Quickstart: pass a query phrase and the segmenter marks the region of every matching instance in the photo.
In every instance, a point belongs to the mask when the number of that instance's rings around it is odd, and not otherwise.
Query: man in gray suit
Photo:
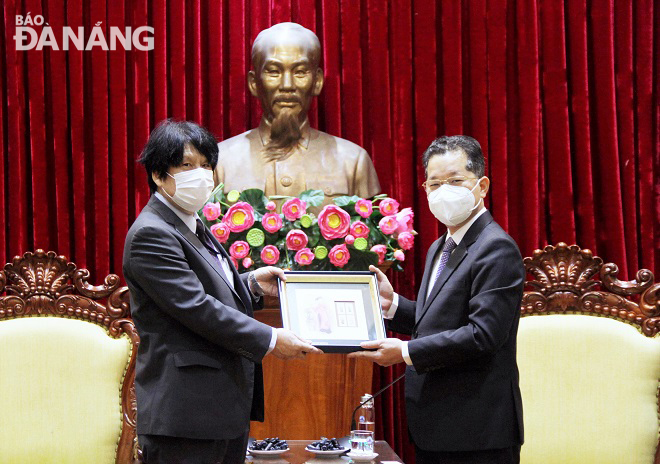
[[[393,337],[361,345],[374,351],[353,354],[365,357],[385,366],[401,362],[407,363],[405,396],[409,433],[415,445],[417,463],[494,463],[518,463],[523,436],[522,405],[516,356],[516,340],[525,275],[525,270],[517,245],[494,220],[483,204],[491,182],[485,176],[484,159],[479,142],[468,136],[453,136],[436,139],[423,154],[426,179],[424,183],[431,211],[449,230],[429,248],[423,276],[416,302],[395,294],[386,276],[376,268],[383,311],[392,330],[412,336],[409,343]]]
[[[213,174],[218,154],[217,142],[211,134],[194,123],[167,121],[161,124],[152,132],[139,160],[146,170],[152,196],[128,232],[123,257],[123,272],[130,290],[131,310],[140,338],[135,380],[138,412],[137,432],[146,463],[244,463],[250,420],[264,420],[264,404],[261,360],[269,353],[284,359],[304,357],[305,353],[319,351],[289,331],[270,327],[253,319],[253,311],[262,294],[277,295],[277,278],[286,279],[281,269],[266,267],[247,274],[239,275],[222,247],[202,224],[196,214],[208,198],[214,186]]]

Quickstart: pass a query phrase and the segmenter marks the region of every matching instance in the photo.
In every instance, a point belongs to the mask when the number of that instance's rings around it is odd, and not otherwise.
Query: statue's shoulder
[[[319,131],[315,129],[311,129],[316,133],[320,143],[330,143],[334,142],[337,148],[338,153],[357,159],[363,156],[368,155],[365,149],[358,145],[348,140]]]
[[[243,133],[226,139],[218,143],[219,156],[239,150],[243,152],[249,151],[250,140],[257,129],[252,129]]]

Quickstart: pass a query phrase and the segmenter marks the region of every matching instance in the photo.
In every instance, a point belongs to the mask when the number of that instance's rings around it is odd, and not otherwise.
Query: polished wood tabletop
[[[305,447],[314,440],[287,440],[290,449],[281,455],[265,457],[261,456],[249,456],[245,461],[249,463],[278,464],[286,463],[291,464],[345,464],[353,462],[348,456],[318,456],[311,452],[306,450]],[[374,450],[378,455],[375,459],[371,461],[371,464],[384,464],[389,462],[398,463],[403,462],[385,441],[375,441]],[[363,464],[364,460],[359,463]]]

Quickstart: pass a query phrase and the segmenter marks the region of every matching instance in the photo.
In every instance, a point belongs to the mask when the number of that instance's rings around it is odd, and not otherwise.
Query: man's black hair
[[[478,141],[470,136],[462,135],[455,135],[453,136],[443,136],[435,139],[425,151],[422,156],[422,160],[425,171],[427,173],[428,164],[431,157],[435,155],[443,155],[448,152],[460,149],[465,153],[467,157],[466,170],[473,172],[478,179],[485,175],[485,159],[480,145]]]
[[[211,165],[214,170],[218,160],[218,147],[216,138],[207,130],[195,123],[187,121],[176,121],[168,119],[161,122],[152,132],[138,160],[145,167],[149,187],[152,194],[157,190],[157,186],[151,177],[154,172],[161,179],[165,177],[169,168],[179,166],[183,160],[184,147],[188,144],[194,147],[200,154],[204,156]]]

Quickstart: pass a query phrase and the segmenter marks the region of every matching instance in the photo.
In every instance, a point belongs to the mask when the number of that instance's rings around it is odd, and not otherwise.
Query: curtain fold
[[[465,133],[479,139],[487,158],[487,174],[492,182],[487,204],[498,222],[515,238],[524,257],[549,243],[564,241],[586,248],[620,267],[620,278],[632,279],[640,267],[657,272],[660,258],[660,158],[658,104],[658,71],[659,11],[654,1],[596,0],[474,0],[469,2],[413,0],[156,0],[4,0],[0,20],[0,263],[34,248],[52,249],[89,269],[97,282],[110,272],[120,274],[124,234],[149,197],[146,179],[136,160],[151,130],[164,118],[191,119],[209,128],[221,140],[258,125],[261,109],[246,86],[251,44],[259,31],[279,21],[296,21],[316,32],[323,46],[324,90],[309,112],[312,126],[362,145],[371,154],[384,191],[415,210],[416,245],[406,258],[404,273],[391,276],[397,292],[414,299],[429,245],[444,231],[427,208],[420,154],[437,135]],[[110,44],[110,29],[153,27],[153,51],[118,46],[116,50],[63,48],[62,27],[82,28],[85,45],[97,26]],[[377,400],[379,438],[385,438],[408,463],[413,453],[406,432],[402,382]],[[16,50],[17,15],[23,16],[44,16],[59,46]],[[374,390],[403,372],[403,366],[374,370]],[[44,26],[32,26],[41,35]]]

